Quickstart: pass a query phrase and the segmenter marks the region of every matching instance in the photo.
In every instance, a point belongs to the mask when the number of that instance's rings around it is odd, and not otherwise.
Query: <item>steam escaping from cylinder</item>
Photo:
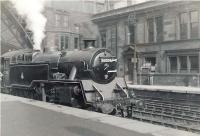
[[[27,26],[25,27],[33,32],[33,41],[34,43],[33,48],[36,50],[41,50],[41,45],[42,41],[45,36],[44,30],[45,32],[46,19],[42,12],[44,8],[44,0],[10,0],[14,6],[20,16],[21,16],[25,19]]]

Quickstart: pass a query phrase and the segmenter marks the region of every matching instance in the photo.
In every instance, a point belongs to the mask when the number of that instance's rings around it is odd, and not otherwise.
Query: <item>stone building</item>
[[[102,3],[95,1],[77,0],[79,1],[48,1],[44,13],[47,19],[46,30],[46,37],[43,43],[44,48],[45,47],[56,46],[61,50],[66,49],[70,50],[84,48],[87,46],[87,42],[92,42],[93,46],[97,47],[98,43],[96,42],[98,33],[97,26],[91,22],[91,15],[98,12],[103,3]]]
[[[137,77],[138,83],[143,84],[175,85],[194,86],[199,86],[200,82],[200,31],[200,1],[149,1],[146,2],[103,12],[96,14],[92,17],[92,21],[98,25],[100,36],[100,46],[111,49],[118,58],[120,63],[118,73],[119,76],[125,76],[125,80],[131,81],[133,77],[133,64],[134,48],[133,44],[136,44],[137,62]],[[135,25],[129,25],[128,19],[132,13],[135,18]]]
[[[98,43],[93,41],[97,40],[98,33],[97,26],[91,22],[91,15],[95,13],[100,12],[104,8],[104,3],[98,0],[90,1],[86,0],[68,1],[58,1],[50,0],[45,3],[44,15],[46,16],[47,20],[45,31],[46,35],[45,39],[43,40],[42,47],[57,46],[60,50],[65,49],[72,50],[78,48],[85,48],[86,44],[83,42],[88,42],[88,45],[92,40],[93,46],[97,47]],[[1,36],[1,54],[9,51],[21,49],[26,48],[32,48],[33,44],[32,36],[32,32],[26,29],[26,23],[22,17],[18,15],[17,11],[14,8],[12,4],[8,1],[3,1],[5,2],[1,2],[1,14],[2,12],[1,21],[1,29],[2,27]]]

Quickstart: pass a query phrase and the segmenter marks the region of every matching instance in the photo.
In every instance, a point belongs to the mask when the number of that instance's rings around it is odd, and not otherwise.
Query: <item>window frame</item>
[[[134,44],[136,41],[136,36],[135,38],[136,30],[136,26],[134,24],[130,24],[128,27],[129,35],[128,34],[129,38],[130,42],[129,40],[130,44]]]
[[[112,50],[114,55],[117,56],[117,25],[113,25],[111,28],[111,50]]]
[[[107,34],[106,30],[101,30],[103,31],[100,31],[101,42],[101,46],[102,48],[106,48],[107,46]]]
[[[179,20],[180,34],[180,40],[184,40],[188,39],[188,30],[189,32],[188,27],[189,20],[188,13],[186,12],[181,12],[183,13],[179,13]],[[184,13],[186,18],[184,19],[182,19],[182,16]],[[185,20],[187,21],[184,21]]]
[[[200,73],[200,66],[199,68],[200,64],[199,59],[200,58],[198,54],[185,54],[175,55],[172,54],[167,56],[168,61],[167,65],[168,63],[167,71],[170,73],[176,73],[174,74],[181,73],[186,74],[190,73],[188,74],[193,73]],[[171,63],[170,58],[171,58],[174,57],[176,58],[176,68],[177,70],[173,72],[171,68]],[[198,63],[194,65],[198,66],[194,69],[192,69],[192,62],[190,58],[191,57],[196,57],[197,59],[196,63],[197,61]],[[181,60],[180,58],[182,57],[187,57],[185,58],[186,64],[185,63],[186,67],[187,68],[181,68]],[[194,60],[193,62],[195,62]]]
[[[77,49],[78,49],[79,45],[78,46],[79,40],[79,38],[78,37],[74,37],[74,48]]]
[[[190,26],[190,39],[195,39],[199,38],[199,11],[198,10],[194,10],[189,12]],[[197,16],[196,21],[193,22],[192,19],[192,14],[190,13],[194,12],[192,13],[197,12]],[[197,30],[197,35],[195,36],[193,36],[192,30]],[[197,25],[197,28],[196,29],[192,29],[192,25],[195,24]]]
[[[186,55],[180,55],[182,56],[178,56],[179,62],[179,72],[182,73],[188,73],[189,68],[188,65],[188,56]],[[185,62],[185,63],[184,64],[184,62]]]
[[[148,42],[150,43],[154,43],[154,38],[155,34],[154,29],[154,18],[148,18],[147,21],[147,25],[148,31],[147,29],[148,35]],[[150,27],[150,21],[149,23],[150,19],[152,22],[151,21],[152,25],[151,23],[152,27]],[[151,38],[149,37],[152,36]],[[150,31],[151,30],[153,31]],[[152,33],[152,34],[151,35],[151,33]]]
[[[178,73],[178,56],[168,56],[169,64],[169,69],[168,70],[170,73]],[[176,58],[176,68],[174,69],[173,70],[172,67],[171,63],[170,58]],[[174,70],[174,72],[172,71]]]
[[[156,32],[156,42],[163,42],[163,36],[164,38],[163,33],[164,28],[163,23],[163,16],[158,16],[156,17],[155,18]],[[160,23],[162,24],[158,24],[157,20],[158,22],[158,18],[159,20],[161,17],[161,22]],[[158,35],[158,28],[160,27],[161,29]],[[161,28],[160,26],[158,27],[158,25],[162,25],[161,26]]]
[[[65,34],[61,33],[60,34],[56,34],[55,39],[55,45],[58,46],[59,50],[64,50],[69,48],[69,35],[64,33]]]
[[[188,56],[189,60],[189,63],[190,67],[189,65],[190,71],[190,73],[199,73],[200,72],[199,69],[200,69],[199,66],[200,61],[199,63],[200,60],[199,59],[198,61],[199,57],[198,55],[190,55]],[[196,57],[197,61],[193,61],[196,62],[198,63],[196,65],[198,66],[196,68],[192,68],[192,64],[191,57]]]
[[[56,13],[55,16],[55,26],[57,27],[61,25],[61,14]]]
[[[63,27],[68,28],[69,26],[69,17],[67,15],[63,15]]]

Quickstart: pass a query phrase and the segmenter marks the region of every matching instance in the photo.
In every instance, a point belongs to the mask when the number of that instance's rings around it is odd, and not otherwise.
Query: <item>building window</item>
[[[65,46],[65,36],[63,35],[61,35],[60,40],[60,49],[62,50],[66,49],[64,48]]]
[[[80,32],[80,26],[76,24],[74,25],[75,31],[75,33],[79,34]]]
[[[146,57],[145,60],[146,63],[150,63],[152,65],[150,66],[155,66],[156,64],[156,57]]]
[[[101,39],[102,47],[105,48],[106,48],[106,31],[102,31],[101,33],[100,31]]]
[[[69,19],[68,16],[67,16],[64,14],[55,14],[55,25],[58,27],[63,27],[68,28],[69,23]]]
[[[187,39],[188,29],[187,23],[188,25],[188,20],[187,13],[181,13],[180,16],[180,38],[181,40],[186,39]]]
[[[187,56],[179,56],[180,70],[181,73],[187,73],[187,68],[188,70],[187,63]]]
[[[155,18],[156,26],[156,41],[158,42],[162,42],[163,40],[163,17],[157,17]]]
[[[76,36],[74,39],[74,48],[77,49],[78,47],[78,38]]]
[[[85,48],[95,47],[95,40],[84,40],[84,44]]]
[[[169,57],[170,68],[170,72],[173,73],[177,73],[177,57]]]
[[[199,27],[198,11],[191,11],[190,14],[190,36],[193,40],[194,39],[199,37],[199,29],[198,25]]]
[[[60,50],[64,50],[68,48],[68,41],[69,43],[68,35],[64,34],[57,34],[55,38],[55,44],[58,48],[59,47]]]
[[[135,42],[135,26],[132,24],[129,25],[129,31],[130,35],[129,39],[130,37],[130,44],[134,44]]]
[[[116,56],[117,54],[117,26],[113,26],[111,29],[111,49],[114,55]]]
[[[190,72],[193,73],[198,73],[199,71],[199,63],[198,56],[189,56],[190,66]]]
[[[59,26],[61,25],[61,15],[57,14],[55,14],[55,19],[56,23],[55,21],[56,24],[54,25]]]
[[[68,28],[68,16],[65,16],[64,14],[63,19],[63,26],[66,28]]]
[[[65,35],[65,43],[64,46],[66,50],[68,47],[69,39],[67,35]]]
[[[148,28],[148,41],[150,42],[154,42],[154,20],[155,19],[151,18],[147,20]]]
[[[169,59],[170,69],[168,70],[172,73],[179,73],[177,72],[184,73],[198,73],[199,71],[199,59],[197,54],[196,56],[194,55],[195,56],[187,55],[185,56],[170,56]]]

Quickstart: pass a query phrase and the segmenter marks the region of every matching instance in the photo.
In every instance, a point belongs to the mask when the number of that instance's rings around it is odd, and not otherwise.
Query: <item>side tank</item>
[[[94,81],[99,83],[103,83],[103,84],[111,82],[115,77],[116,75],[117,60],[111,53],[108,49],[103,49],[89,48],[83,50],[63,51],[61,52],[54,49],[47,49],[42,53],[37,55],[33,61],[33,63],[49,63],[51,66],[51,70],[52,68],[54,73],[55,72],[65,73],[67,78],[70,78],[69,77],[73,67],[74,68],[76,72],[76,77],[74,78],[81,79],[86,79],[90,78]]]

